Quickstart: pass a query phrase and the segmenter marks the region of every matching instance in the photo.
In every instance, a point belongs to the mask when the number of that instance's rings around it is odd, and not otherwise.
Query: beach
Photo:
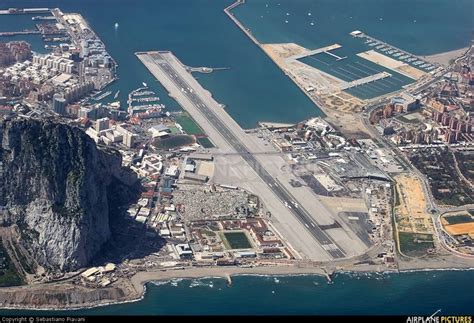
[[[444,52],[437,54],[425,56],[421,56],[425,59],[433,63],[438,63],[447,66],[451,60],[453,60],[463,55],[469,48],[470,47],[465,47],[460,49]]]
[[[231,267],[194,268],[192,268],[181,270],[156,271],[140,272],[136,274],[131,278],[131,282],[138,294],[143,294],[145,284],[152,281],[164,281],[183,278],[188,279],[193,278],[216,277],[224,278],[230,280],[233,275],[301,275],[306,274],[327,276],[327,273],[322,268],[310,267],[298,267],[289,265],[291,266],[254,267],[253,268]]]
[[[294,265],[281,265],[279,266],[249,267],[197,267],[150,270],[136,273],[130,279],[122,278],[109,287],[96,289],[75,285],[68,281],[59,283],[43,284],[5,288],[0,291],[0,307],[7,309],[26,309],[43,310],[78,309],[91,308],[105,305],[127,303],[141,300],[146,292],[145,284],[152,282],[169,281],[176,279],[198,279],[212,277],[226,279],[231,286],[232,282],[232,276],[236,275],[273,276],[317,275],[330,279],[330,274],[322,267],[301,267]]]
[[[417,259],[405,262],[397,268],[389,268],[381,266],[363,264],[359,265],[346,265],[334,263],[318,265],[310,264],[304,265],[300,264],[243,268],[245,267],[196,267],[167,269],[138,272],[128,279],[121,279],[110,287],[98,289],[85,288],[68,282],[6,288],[0,293],[1,308],[16,310],[40,310],[44,311],[75,310],[75,313],[92,309],[99,309],[105,306],[138,302],[143,300],[147,294],[146,284],[155,282],[186,281],[217,278],[225,280],[228,287],[233,286],[233,280],[243,276],[264,277],[272,277],[276,280],[280,277],[298,277],[305,276],[320,277],[330,284],[339,274],[350,275],[364,275],[368,276],[394,274],[400,275],[411,272],[460,271],[470,271],[474,269],[472,262],[457,257],[458,261],[448,263],[449,256],[441,261],[434,259],[423,260]]]

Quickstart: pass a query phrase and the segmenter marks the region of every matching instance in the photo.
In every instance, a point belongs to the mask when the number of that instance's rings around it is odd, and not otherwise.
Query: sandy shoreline
[[[215,277],[227,279],[229,280],[231,276],[238,275],[295,275],[310,274],[322,276],[327,276],[323,269],[314,267],[305,268],[292,266],[274,266],[270,267],[256,267],[252,268],[230,267],[197,268],[191,268],[183,270],[161,271],[157,271],[141,272],[134,275],[131,279],[132,284],[137,292],[141,295],[144,291],[144,285],[149,282],[154,281],[165,281],[178,278],[188,279],[210,277]]]
[[[257,275],[273,276],[284,275],[288,276],[309,275],[316,275],[326,277],[340,272],[363,273],[371,273],[392,272],[397,273],[423,271],[470,270],[474,270],[474,261],[469,258],[458,257],[448,254],[443,254],[438,257],[403,260],[398,260],[398,268],[389,268],[384,265],[369,265],[365,264],[357,265],[352,264],[348,265],[343,262],[322,263],[318,265],[304,265],[298,264],[267,266],[247,268],[239,267],[195,267],[183,269],[163,270],[159,270],[136,273],[131,279],[132,285],[138,293],[142,293],[144,284],[151,281],[166,281],[174,279],[190,279],[208,277],[216,277],[228,279],[233,276],[246,275]]]
[[[302,276],[311,275],[329,278],[323,267],[300,267],[289,265],[291,266],[279,266],[257,267],[252,268],[230,267],[193,268],[170,270],[160,270],[136,273],[130,280],[135,292],[128,295],[126,299],[113,300],[111,299],[98,300],[94,302],[74,305],[75,304],[69,304],[61,306],[46,306],[10,305],[1,307],[2,309],[23,310],[68,310],[73,311],[98,307],[123,304],[140,301],[146,296],[146,284],[154,282],[170,281],[174,279],[193,279],[214,278],[225,279],[230,281],[232,276]],[[360,268],[354,268],[346,270],[338,270],[330,273],[357,274],[387,274],[432,271],[463,271],[474,270],[474,266],[464,266],[448,268],[449,267],[429,268],[406,268],[398,270],[394,269],[376,270],[372,267],[360,266]]]
[[[469,48],[470,47],[466,47],[454,50],[426,56],[419,56],[430,62],[434,63],[438,63],[446,66],[448,65],[450,60],[455,59],[463,55]]]

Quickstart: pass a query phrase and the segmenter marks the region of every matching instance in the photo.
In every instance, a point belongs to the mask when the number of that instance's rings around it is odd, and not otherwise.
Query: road
[[[394,152],[397,156],[399,160],[407,170],[409,170],[414,173],[421,179],[424,192],[427,199],[427,212],[431,213],[433,210],[437,211],[437,206],[431,190],[429,182],[425,175],[414,166],[403,153],[399,150],[397,146],[388,141],[371,125],[369,120],[371,112],[381,107],[390,102],[390,98],[384,98],[365,107],[364,111],[361,115],[361,121],[374,138],[377,138],[384,148]],[[445,74],[452,69],[448,69],[448,70],[438,74],[429,80],[418,84],[415,83],[408,92],[415,96],[419,94],[443,78]]]
[[[439,221],[439,216],[445,212],[449,212],[467,210],[471,209],[473,205],[467,205],[459,207],[442,208],[438,206],[432,192],[428,178],[412,164],[410,160],[398,149],[398,147],[387,140],[371,125],[369,120],[371,112],[381,107],[389,102],[389,98],[384,98],[365,107],[364,111],[360,116],[362,122],[375,139],[376,137],[383,147],[395,152],[402,164],[409,170],[417,175],[421,180],[426,199],[426,210],[433,218],[435,232],[441,241],[444,241],[445,246],[452,251],[454,250],[445,241],[444,231]],[[453,64],[445,70],[439,73],[429,80],[421,83],[416,83],[407,91],[415,96],[420,94],[424,91],[428,89],[434,84],[440,81],[445,75],[453,70]],[[470,53],[472,48],[466,52],[466,53]],[[464,57],[461,57],[455,60],[457,61]]]
[[[394,152],[398,158],[400,162],[405,168],[418,176],[421,180],[423,188],[424,193],[427,198],[427,212],[431,212],[432,210],[436,210],[436,204],[430,187],[429,182],[425,175],[418,170],[415,166],[413,166],[406,156],[399,150],[397,146],[386,140],[370,123],[368,119],[371,111],[382,106],[391,101],[387,100],[370,106],[366,108],[361,118],[362,122],[368,131],[372,134],[373,138],[377,138],[379,143],[385,148],[390,151]]]
[[[199,96],[185,80],[181,77],[179,72],[170,64],[169,64],[164,56],[158,52],[153,52],[139,58],[160,68],[162,71],[186,97],[194,106],[213,126],[218,132],[248,164],[263,181],[267,184],[270,189],[284,205],[288,207],[297,218],[323,247],[328,254],[334,258],[342,258],[346,256],[345,252],[337,245],[333,239],[316,224],[309,213],[303,207],[299,206],[294,197],[266,170],[249,150],[246,146],[208,105]]]

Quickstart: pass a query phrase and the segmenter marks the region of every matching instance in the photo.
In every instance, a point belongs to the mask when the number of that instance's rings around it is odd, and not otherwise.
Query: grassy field
[[[433,236],[429,234],[419,234],[408,232],[399,232],[400,251],[407,256],[416,257],[422,256],[427,254],[428,249],[434,248],[433,240]]]
[[[198,138],[197,140],[199,144],[205,148],[213,148],[214,146],[212,142],[211,142],[209,138],[205,137],[201,138]]]
[[[169,149],[176,148],[182,146],[188,145],[194,143],[194,138],[190,136],[184,135],[177,135],[162,139],[157,139],[154,143],[154,145],[158,148],[165,149]]]
[[[462,193],[454,193],[456,194],[448,195],[440,199],[441,204],[456,206],[460,206],[471,203],[472,202],[472,198],[470,199],[469,197]]]
[[[229,250],[230,249],[231,249],[230,245],[223,232],[219,232],[218,234],[220,238],[224,245],[225,249]]]
[[[420,120],[416,118],[411,119],[407,118],[404,116],[401,116],[397,117],[397,119],[404,123],[408,123],[413,124],[420,123]]]
[[[180,130],[175,126],[170,126],[169,128],[172,135],[177,135],[182,134]]]
[[[0,242],[0,287],[4,287],[21,285],[24,283],[22,278],[19,273],[18,273],[7,252],[4,248]]]
[[[237,232],[220,232],[219,235],[224,244],[227,250],[228,249],[247,249],[252,247],[245,232],[239,231],[235,231]]]
[[[180,124],[185,132],[190,135],[204,135],[204,132],[192,118],[186,113],[181,113],[180,115],[175,118],[176,122]]]
[[[397,207],[401,204],[401,199],[399,191],[397,187],[398,186],[394,186],[395,196],[395,202],[394,206]]]

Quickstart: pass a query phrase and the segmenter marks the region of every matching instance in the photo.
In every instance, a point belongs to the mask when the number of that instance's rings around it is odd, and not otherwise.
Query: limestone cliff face
[[[0,134],[0,161],[4,164],[0,168],[0,203],[8,211],[0,213],[0,223],[5,226],[17,225],[21,237],[19,241],[24,250],[28,250],[36,263],[48,269],[65,271],[78,269],[86,265],[110,237],[109,220],[109,212],[111,201],[125,203],[133,197],[132,193],[136,187],[136,178],[121,168],[121,154],[99,150],[91,139],[80,129],[52,122],[20,119],[2,122]]]

